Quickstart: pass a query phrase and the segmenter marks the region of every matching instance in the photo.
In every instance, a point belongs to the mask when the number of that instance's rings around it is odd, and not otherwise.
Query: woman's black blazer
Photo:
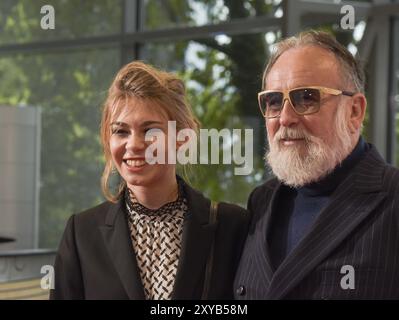
[[[127,216],[122,199],[118,203],[104,202],[98,206],[76,215],[72,215],[68,221],[59,248],[55,263],[55,271],[54,288],[50,293],[50,299],[145,299],[144,292],[128,228]],[[218,205],[217,223],[209,223],[210,200],[183,182],[183,188],[189,207],[183,227],[182,246],[175,283],[171,299],[200,299],[203,292],[205,269],[213,239],[214,243],[213,265],[211,273],[208,299],[233,299],[233,280],[247,232],[249,216],[246,210],[235,205],[224,203]]]

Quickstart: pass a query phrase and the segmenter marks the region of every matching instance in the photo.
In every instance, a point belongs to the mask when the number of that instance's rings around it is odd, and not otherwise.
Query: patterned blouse
[[[167,300],[171,299],[180,255],[181,248],[183,224],[184,218],[188,210],[187,201],[183,195],[179,186],[179,195],[176,201],[170,202],[155,210],[149,209],[139,203],[132,192],[127,188],[125,193],[126,205],[128,213],[128,222],[131,233],[132,244],[135,251],[141,278],[144,289],[146,299],[151,300],[155,299],[160,300]]]

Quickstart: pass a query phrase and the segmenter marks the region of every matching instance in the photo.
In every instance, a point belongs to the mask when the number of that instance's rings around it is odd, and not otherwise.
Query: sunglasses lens
[[[280,92],[268,92],[260,96],[259,101],[261,109],[263,113],[266,117],[275,117],[279,115],[281,110],[283,98],[283,94]]]
[[[320,106],[320,100],[321,98],[319,89],[304,88],[306,89],[300,89],[294,90],[289,93],[290,98],[297,113],[302,114],[307,114],[314,113],[318,111]]]

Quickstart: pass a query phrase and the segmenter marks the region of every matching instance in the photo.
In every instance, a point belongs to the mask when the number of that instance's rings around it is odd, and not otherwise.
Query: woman
[[[160,135],[154,135],[151,140],[145,137],[148,132],[163,132],[166,141],[168,137],[168,121],[176,121],[176,130],[187,129],[198,130],[198,123],[187,104],[183,82],[172,74],[160,71],[141,62],[132,62],[119,71],[109,90],[102,114],[101,137],[106,162],[102,180],[103,192],[108,201],[77,215],[72,215],[67,224],[59,249],[55,264],[55,288],[49,296],[54,299],[233,299],[233,278],[247,230],[248,218],[246,211],[235,205],[220,203],[217,208],[204,196],[190,187],[183,179],[176,175],[176,165],[172,163],[160,163],[150,164],[146,150],[152,143],[161,141]],[[117,192],[113,194],[109,187],[110,174],[118,172],[120,182]],[[177,152],[166,148],[164,154],[166,160],[169,152]],[[159,150],[152,156],[160,156]]]

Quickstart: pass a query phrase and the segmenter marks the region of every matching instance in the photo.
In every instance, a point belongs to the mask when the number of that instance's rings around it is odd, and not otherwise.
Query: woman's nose
[[[139,135],[139,134],[134,133],[129,136],[126,146],[126,149],[135,152],[144,150],[146,146],[145,139],[144,141],[144,136]]]

